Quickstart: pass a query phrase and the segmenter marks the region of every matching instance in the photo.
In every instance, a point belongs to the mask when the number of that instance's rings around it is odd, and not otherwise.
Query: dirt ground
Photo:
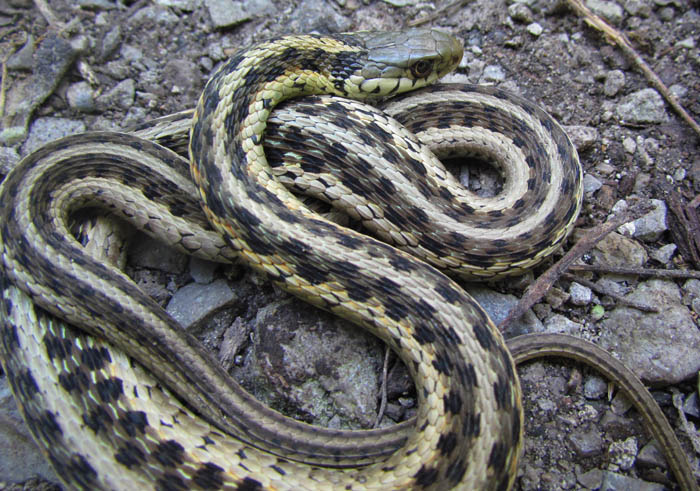
[[[333,32],[400,28],[433,13],[436,17],[424,25],[451,32],[465,44],[465,59],[450,80],[494,84],[540,104],[573,134],[586,176],[587,193],[574,237],[604,220],[619,201],[660,199],[669,211],[674,202],[686,207],[700,191],[700,137],[653,93],[644,90],[651,85],[626,57],[561,2],[545,0],[511,2],[483,0],[447,3],[412,0],[256,0],[241,3],[232,0],[48,1],[53,25],[31,0],[0,0],[0,55],[6,63],[3,78],[2,174],[36,145],[71,132],[90,130],[121,130],[152,118],[193,107],[210,73],[233,52],[256,41],[288,32]],[[666,466],[649,443],[650,438],[635,410],[628,411],[621,397],[608,398],[608,389],[590,368],[566,362],[535,362],[519,368],[524,390],[526,441],[516,489],[673,489]],[[695,120],[700,120],[700,4],[687,0],[623,0],[588,2],[629,37],[634,47]],[[284,377],[253,369],[254,359],[280,340],[272,337],[255,348],[242,341],[232,355],[231,372],[258,397],[296,417],[316,424],[367,427],[377,415],[374,394],[369,412],[306,405],[285,394],[268,394],[259,387],[260,378]],[[575,304],[570,279],[558,283],[554,291],[530,313],[544,330],[572,330],[597,341],[622,313],[608,295],[594,294],[594,300]],[[236,267],[212,273],[237,293],[236,307],[208,315],[197,335],[216,351],[230,326],[246,325],[245,339],[263,307],[288,298],[263,281]],[[624,251],[616,253],[622,264],[665,269],[694,269],[692,245],[685,248],[670,225],[651,237],[631,236]],[[201,267],[175,256],[173,269],[147,258],[144,251],[132,254],[129,273],[166,307],[177,290],[191,282]],[[639,277],[610,278],[628,298],[652,298],[665,288],[678,290],[668,303],[690,321],[697,337],[697,286],[677,278],[659,286]],[[676,429],[698,474],[698,455],[683,432],[671,400],[674,389],[686,397],[686,415],[694,425],[700,421],[692,359],[686,376],[672,380],[654,379],[654,394]],[[397,367],[383,425],[410,416],[414,394]],[[375,390],[380,385],[384,350],[375,340],[355,341],[367,350]],[[43,73],[39,61],[42,42],[53,35],[70,45],[46,58],[47,66],[66,66],[62,73]],[[47,96],[23,117],[17,101],[23,87],[34,82],[46,90]],[[488,285],[495,295],[520,295],[544,268],[540,268],[523,279]],[[0,476],[0,489],[22,489],[13,475]],[[8,128],[20,128],[26,119],[29,136],[7,133]],[[678,248],[666,260],[659,252],[673,243]],[[687,343],[700,361],[700,340]],[[50,485],[51,475],[47,481],[29,481],[28,488]],[[333,323],[323,317],[307,321],[312,326]],[[600,282],[604,275],[585,274],[584,279]],[[656,320],[631,315],[639,325]],[[659,356],[675,359],[674,351]]]

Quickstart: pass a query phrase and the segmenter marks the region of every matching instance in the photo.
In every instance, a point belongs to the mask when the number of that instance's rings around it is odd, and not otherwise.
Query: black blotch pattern
[[[448,432],[441,435],[437,445],[437,449],[443,454],[441,455],[448,456],[452,453],[456,446],[458,441],[458,438],[456,434],[452,432]]]
[[[102,369],[106,363],[112,362],[109,351],[104,347],[99,348],[86,348],[81,353],[81,360],[84,366],[93,371]]]
[[[434,468],[426,467],[424,464],[414,476],[417,485],[423,487],[428,487],[434,483],[438,476],[438,470]]]
[[[103,430],[107,432],[107,428],[111,426],[113,422],[112,416],[101,406],[96,406],[82,415],[83,422],[96,434]]]
[[[246,477],[236,488],[237,491],[258,491],[262,489],[262,486],[260,482],[256,480],[249,477]]]
[[[129,469],[133,466],[139,466],[147,460],[142,450],[138,447],[129,442],[127,442],[118,449],[114,456],[117,461]]]
[[[170,440],[159,443],[156,448],[152,453],[152,456],[162,464],[167,467],[175,467],[181,465],[184,460],[184,449],[176,440]]]
[[[96,383],[96,388],[101,401],[107,403],[116,402],[119,397],[123,394],[123,383],[121,379],[112,376],[111,378],[100,380]]]
[[[192,480],[195,484],[203,489],[219,489],[223,484],[223,469],[215,464],[211,463],[206,463],[196,470],[192,477]]]
[[[145,433],[145,430],[148,425],[148,421],[146,413],[142,411],[128,411],[118,419],[118,423],[131,438]]]
[[[456,415],[460,413],[462,408],[463,403],[462,399],[460,395],[457,391],[451,390],[443,396],[443,401],[446,411]]]

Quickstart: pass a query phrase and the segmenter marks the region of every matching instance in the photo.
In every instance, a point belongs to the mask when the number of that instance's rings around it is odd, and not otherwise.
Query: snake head
[[[390,32],[358,32],[347,35],[365,49],[365,55],[361,61],[354,65],[355,71],[346,75],[344,87],[352,97],[367,97],[392,95],[429,85],[454,69],[462,59],[463,51],[462,44],[452,35],[433,29],[409,29],[404,31]]]

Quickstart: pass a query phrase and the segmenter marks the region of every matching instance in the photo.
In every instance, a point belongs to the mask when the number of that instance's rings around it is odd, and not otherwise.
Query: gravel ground
[[[0,174],[6,174],[19,158],[54,138],[87,130],[120,130],[151,118],[192,107],[210,72],[237,49],[261,39],[286,32],[334,32],[359,29],[391,29],[434,12],[442,5],[414,0],[369,1],[275,0],[144,0],[135,2],[103,0],[49,1],[52,27],[30,0],[0,1],[0,55],[5,62],[5,105],[0,136]],[[695,269],[691,256],[671,233],[670,207],[675,199],[687,205],[700,192],[699,140],[620,53],[559,2],[540,0],[512,2],[477,0],[447,10],[428,24],[455,34],[465,44],[465,59],[450,80],[494,84],[539,103],[566,127],[579,150],[585,173],[585,199],[574,240],[611,213],[639,201],[649,201],[654,211],[600,242],[585,261],[637,268]],[[240,382],[268,404],[304,421],[334,427],[367,428],[376,421],[385,350],[374,338],[294,300],[238,266],[224,267],[184,257],[140,235],[130,249],[128,273],[186,327],[196,333]],[[598,342],[619,357],[655,389],[653,393],[677,429],[697,472],[699,459],[682,430],[670,398],[677,392],[683,397],[682,412],[696,426],[700,418],[695,382],[700,365],[700,281],[579,273],[579,280],[560,281],[536,306],[506,332],[507,336],[527,332],[565,332]],[[637,413],[589,368],[564,362],[532,362],[519,369],[525,394],[527,439],[516,485],[518,489],[671,489],[665,462],[643,428]],[[628,35],[635,47],[695,119],[700,119],[700,4],[686,0],[587,1],[588,5]],[[47,489],[57,480],[37,451],[20,421],[3,375],[0,384],[0,489]],[[466,287],[497,321],[503,318],[541,269],[514,281]],[[379,424],[387,425],[411,416],[415,402],[412,385],[405,371],[389,356],[388,404]],[[498,186],[498,175],[488,169],[469,180],[472,190],[488,193]],[[589,283],[630,300],[657,308],[659,313],[644,313],[589,288]]]

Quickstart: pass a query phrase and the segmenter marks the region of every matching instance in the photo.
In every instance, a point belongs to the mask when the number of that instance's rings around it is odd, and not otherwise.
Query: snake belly
[[[400,70],[406,76],[390,83],[371,78],[383,70],[372,69],[360,81],[374,95],[429,83],[446,70],[437,61],[455,62],[454,42],[430,30],[398,34],[351,37],[298,36],[270,42],[236,56],[210,83],[198,111],[192,141],[197,189],[180,177],[165,176],[165,167],[180,167],[176,156],[154,145],[112,134],[85,135],[65,140],[24,160],[2,186],[3,202],[15,204],[3,211],[3,363],[23,401],[35,435],[60,451],[52,455],[66,480],[77,487],[181,484],[185,487],[220,487],[296,489],[342,488],[351,489],[426,488],[496,489],[512,485],[521,437],[522,411],[512,361],[498,333],[478,305],[446,276],[392,247],[334,225],[310,211],[280,185],[266,161],[260,139],[266,116],[284,90],[327,90],[354,97],[352,64],[375,48],[382,63],[395,62],[394,41],[407,48],[409,61]],[[309,467],[257,450],[284,441],[281,426],[248,428],[244,414],[227,413],[240,440],[223,440],[218,429],[194,417],[126,358],[81,336],[68,343],[62,332],[67,328],[34,305],[38,305],[101,337],[115,341],[173,388],[186,383],[202,391],[183,395],[188,404],[212,419],[230,395],[210,396],[218,374],[192,358],[207,356],[190,350],[187,335],[142,334],[134,339],[129,324],[173,325],[123,278],[105,282],[112,273],[55,233],[68,212],[79,204],[134,203],[125,216],[147,229],[157,222],[148,220],[165,208],[174,215],[193,218],[202,230],[200,237],[178,223],[161,230],[183,249],[228,259],[231,251],[207,227],[184,196],[199,192],[206,203],[205,212],[216,228],[228,235],[232,250],[291,292],[367,327],[400,352],[416,379],[421,407],[416,428],[403,448],[384,462],[360,469],[338,470]],[[170,370],[147,358],[153,353],[172,366],[195,366],[204,373],[204,381]],[[91,393],[77,408],[67,409],[64,390]],[[286,445],[304,448],[313,433],[304,428],[290,438]],[[33,341],[45,351],[24,352],[35,332],[31,326],[40,326],[43,339]],[[100,435],[101,443],[81,448],[80,431]],[[58,384],[44,381],[38,366],[63,375]],[[134,308],[115,303],[109,296],[138,299]],[[151,182],[139,192],[129,191],[128,184]],[[56,171],[53,183],[41,182],[48,169]],[[327,55],[339,65],[323,65],[319,56]],[[83,419],[61,419],[72,410]],[[144,207],[144,197],[155,200],[158,206]],[[55,270],[72,273],[56,280]],[[81,300],[95,302],[87,307],[77,305]],[[162,347],[161,340],[182,345]],[[432,50],[448,46],[447,54]],[[126,393],[132,406],[122,405]]]

